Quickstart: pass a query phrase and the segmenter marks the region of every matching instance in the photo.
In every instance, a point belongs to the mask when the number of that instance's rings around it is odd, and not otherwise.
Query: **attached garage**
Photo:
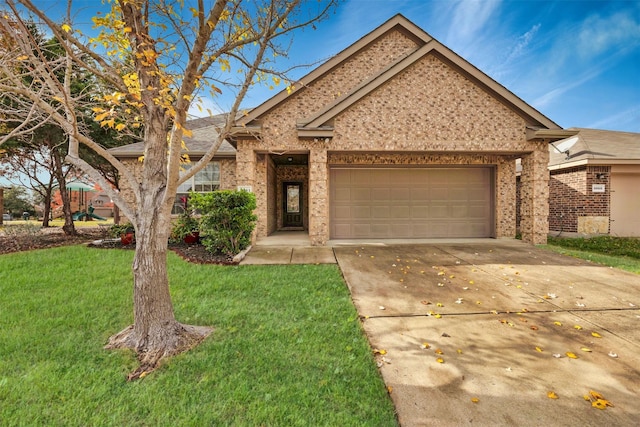
[[[365,238],[480,238],[493,236],[493,169],[489,167],[404,168],[334,168],[330,172],[330,234],[332,239]]]

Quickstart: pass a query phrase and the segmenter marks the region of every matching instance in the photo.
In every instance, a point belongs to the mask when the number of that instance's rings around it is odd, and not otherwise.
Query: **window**
[[[190,191],[199,192],[211,192],[220,189],[220,162],[211,162],[184,183],[178,187],[176,198],[172,212],[174,214],[181,214],[184,210],[184,205]],[[183,174],[192,166],[187,164],[183,166],[184,171],[180,173]]]

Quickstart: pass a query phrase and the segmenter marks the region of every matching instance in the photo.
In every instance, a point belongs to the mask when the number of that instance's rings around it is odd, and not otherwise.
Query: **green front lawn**
[[[232,425],[237,426],[396,426],[394,411],[338,268],[334,265],[247,266],[233,267],[190,265],[170,252],[169,261],[173,300],[178,319],[185,323],[215,326],[215,332],[198,347],[167,362],[163,367],[137,382],[126,383],[125,376],[137,366],[131,352],[102,350],[107,338],[132,322],[130,251],[93,249],[75,246],[0,256],[0,415],[1,425],[128,426]]]
[[[640,274],[640,238],[630,238],[607,236],[598,236],[600,237],[582,238],[559,238],[549,237],[547,245],[542,247],[556,252],[608,266],[625,270],[638,274]]]

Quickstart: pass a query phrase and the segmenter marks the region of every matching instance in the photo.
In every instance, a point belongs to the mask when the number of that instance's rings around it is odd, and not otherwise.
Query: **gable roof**
[[[192,157],[200,157],[204,155],[218,137],[218,129],[224,125],[227,117],[226,113],[217,115],[190,120],[186,124],[186,128],[192,130],[192,136],[183,138],[187,149],[185,153]],[[144,142],[135,143],[113,148],[108,150],[113,155],[118,158],[133,157],[138,157],[144,154]],[[235,149],[229,142],[224,140],[214,156],[217,157],[234,157],[236,153]]]
[[[398,30],[413,39],[419,45],[413,52],[400,58],[337,99],[309,117],[298,119],[297,125],[300,136],[330,136],[331,127],[330,122],[336,116],[428,54],[433,54],[456,70],[525,119],[528,125],[538,129],[562,129],[558,125],[481,71],[425,32],[402,15],[398,14],[296,82],[294,87],[299,87],[298,91],[303,91],[307,85],[323,76],[375,41],[391,31]],[[279,105],[291,95],[284,89],[237,121],[235,131],[240,134],[249,134],[259,131],[259,122],[260,117]]]
[[[640,164],[640,133],[623,132],[581,128],[569,128],[577,132],[574,136],[557,141],[549,146],[550,154],[549,169],[561,169],[588,164],[604,165],[619,164]]]

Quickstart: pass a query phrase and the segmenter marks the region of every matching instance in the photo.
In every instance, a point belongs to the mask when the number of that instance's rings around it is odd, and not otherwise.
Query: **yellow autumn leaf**
[[[540,347],[536,346],[535,349],[535,350],[539,352],[543,352],[543,349]]]
[[[472,397],[471,400],[473,403],[477,403],[479,402],[479,398],[475,397]]]
[[[117,131],[121,131],[125,129],[126,127],[126,125],[122,123],[118,124],[117,124],[115,128]]]
[[[443,307],[443,304],[439,302],[435,305],[438,307]]]
[[[373,353],[376,354],[384,355],[387,354],[387,351],[383,349],[373,349]]]
[[[556,322],[555,320],[554,325],[559,326],[563,325],[562,324],[561,322],[557,321]]]
[[[442,355],[443,353],[443,351],[442,350],[438,348],[438,350],[437,348],[434,352],[437,354]]]
[[[387,389],[389,394],[391,394],[393,392],[393,388],[392,386],[388,386]]]
[[[602,410],[605,410],[607,406],[613,406],[608,401],[601,399],[597,399],[596,401],[592,402],[592,407]]]
[[[429,343],[424,342],[421,347],[425,349],[429,349],[431,347]]]
[[[590,389],[589,394],[592,398],[597,400],[598,399],[604,400],[604,396],[601,394],[593,390],[591,390]]]
[[[71,32],[71,26],[67,24],[64,24],[61,26],[62,30],[63,30],[68,33],[70,30]]]
[[[577,355],[571,352],[566,352],[567,357],[574,359],[577,359],[578,357]]]
[[[592,332],[591,334],[592,336],[597,338],[601,338],[601,335],[600,334],[596,332]]]
[[[100,122],[104,120],[109,114],[108,110],[107,112],[104,112],[98,115],[94,118],[95,121]]]
[[[557,394],[553,391],[549,391],[547,394],[547,397],[551,399],[557,399],[559,398]]]
[[[457,349],[457,353],[460,354],[464,353],[463,352],[461,349]]]
[[[585,352],[591,352],[593,351],[589,348],[585,347],[581,347],[581,350]]]
[[[442,317],[441,314],[435,314],[434,317],[439,319],[440,318]]]
[[[583,328],[579,325],[574,325],[574,329],[578,330],[582,330]]]
[[[444,363],[444,359],[440,357],[435,360],[439,363]]]
[[[22,55],[16,58],[19,62],[20,61],[28,59],[28,56],[27,55]]]

